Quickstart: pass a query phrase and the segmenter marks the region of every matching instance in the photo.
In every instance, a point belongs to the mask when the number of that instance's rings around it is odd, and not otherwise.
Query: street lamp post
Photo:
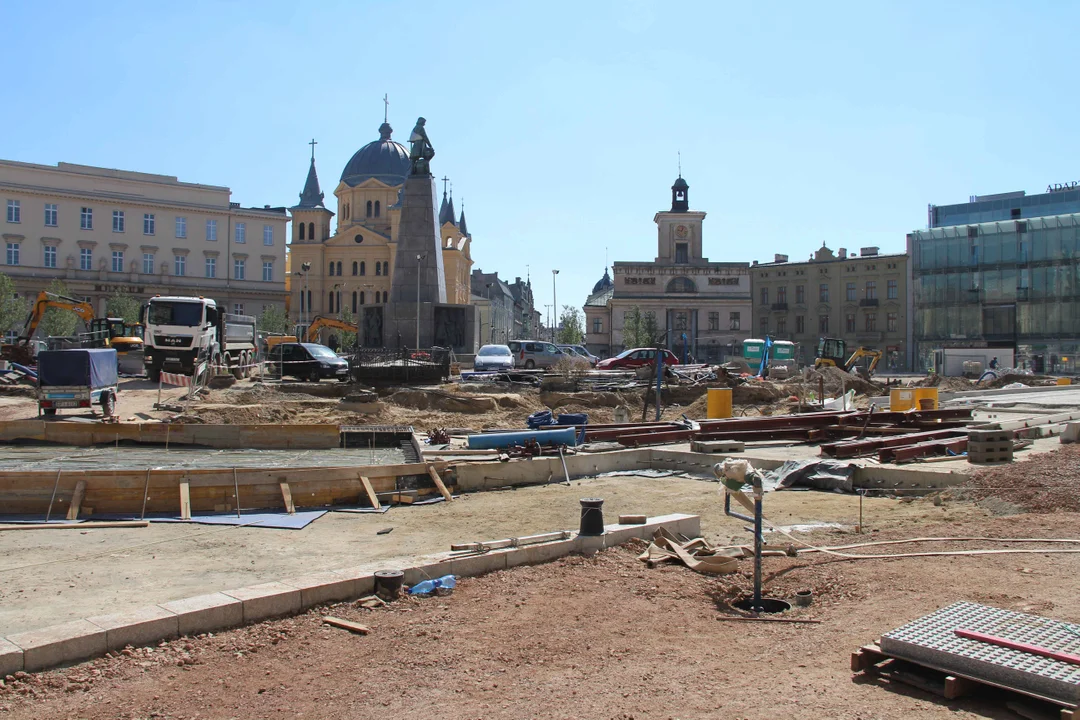
[[[308,277],[311,266],[311,262],[305,262],[301,264],[301,276],[303,277],[301,311],[301,324],[306,326],[306,319],[310,312],[310,301],[307,292],[307,287]]]
[[[559,321],[559,314],[557,302],[556,287],[556,277],[559,272],[558,268],[552,270],[553,278],[553,313],[552,342],[556,342],[556,331]]]
[[[416,349],[419,353],[420,341],[420,285],[421,281],[420,274],[421,262],[426,258],[426,254],[417,254],[417,273],[416,277],[417,287],[417,302],[416,319]]]

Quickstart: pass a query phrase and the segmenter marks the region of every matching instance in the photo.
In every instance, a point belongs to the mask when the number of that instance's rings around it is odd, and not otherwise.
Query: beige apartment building
[[[789,262],[786,255],[777,255],[773,263],[754,263],[750,269],[753,303],[753,329],[756,337],[793,341],[799,345],[799,360],[805,364],[813,364],[818,340],[824,336],[846,340],[849,352],[860,345],[875,348],[884,352],[879,371],[891,368],[907,370],[906,359],[909,344],[907,314],[907,254],[879,254],[877,247],[864,247],[858,255],[842,248],[836,253],[823,245],[809,261]]]
[[[57,278],[65,283],[71,296],[92,302],[98,316],[104,316],[107,297],[119,292],[144,300],[155,295],[199,295],[212,298],[231,312],[258,315],[268,305],[285,305],[287,214],[284,207],[243,208],[230,201],[231,190],[226,187],[180,182],[176,177],[63,163],[54,166],[0,160],[0,199],[5,211],[0,227],[3,243],[0,270],[13,279],[18,293],[33,297]]]

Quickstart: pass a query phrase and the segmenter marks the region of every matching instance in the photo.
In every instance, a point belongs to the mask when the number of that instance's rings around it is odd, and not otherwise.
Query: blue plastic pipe
[[[568,427],[554,430],[529,430],[501,433],[491,433],[475,434],[468,436],[468,448],[473,449],[499,449],[521,444],[528,439],[532,439],[541,445],[559,445],[576,446],[577,442],[575,427]]]

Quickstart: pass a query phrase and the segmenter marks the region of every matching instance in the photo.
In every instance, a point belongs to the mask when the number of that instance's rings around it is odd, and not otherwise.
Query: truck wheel
[[[252,365],[253,361],[253,354],[245,352],[243,355],[243,377],[248,378],[253,375],[253,369]]]
[[[320,372],[318,368],[312,368],[309,374],[308,381],[317,383],[320,382],[321,377]]]
[[[235,379],[239,380],[243,378],[242,360],[242,356],[238,356],[235,358],[230,358],[231,371]]]
[[[50,408],[46,409],[43,409],[43,414],[46,416],[54,416],[57,414],[57,410],[54,408]]]
[[[103,412],[106,417],[112,417],[115,413],[115,404],[116,400],[114,395],[111,393],[104,393],[101,399],[101,404]]]
[[[147,371],[149,381],[156,383],[160,381],[161,377],[161,368],[156,366],[149,368]]]

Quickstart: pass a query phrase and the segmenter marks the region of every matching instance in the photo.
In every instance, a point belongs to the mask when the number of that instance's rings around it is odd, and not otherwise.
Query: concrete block
[[[301,596],[301,608],[305,609],[319,605],[354,599],[360,595],[356,592],[357,580],[331,571],[324,571],[289,579],[282,580],[284,584],[300,590]]]
[[[173,612],[178,616],[178,631],[181,636],[211,632],[243,624],[243,603],[233,597],[217,592],[159,604],[163,609]]]
[[[179,636],[179,619],[177,614],[156,605],[151,605],[130,612],[89,617],[88,621],[106,631],[107,650],[120,650],[128,645],[137,646],[147,645]]]
[[[615,524],[605,526],[605,543],[606,547],[613,547],[624,543],[633,538],[651,537],[654,528],[651,528],[647,525],[625,525]]]
[[[2,637],[0,637],[0,677],[15,673],[24,669],[23,656],[23,649]]]
[[[585,555],[590,557],[606,547],[607,535],[601,535],[597,536],[593,535],[579,535],[577,539],[577,551]]]
[[[449,573],[459,577],[471,577],[507,568],[507,559],[505,553],[495,552],[489,552],[483,554],[456,558],[451,561]]]
[[[354,589],[357,597],[362,597],[374,593],[374,572],[383,566],[363,565],[333,570],[331,572],[346,579],[352,580],[355,584]]]
[[[427,579],[434,579],[452,573],[451,567],[452,563],[448,557],[440,556],[431,556],[421,559],[420,563],[404,570],[404,585],[411,586]]]
[[[572,539],[556,541],[533,545],[531,545],[525,548],[526,558],[526,564],[536,564],[546,562],[566,556],[578,551],[578,545],[576,537]]]
[[[23,663],[25,671],[32,672],[65,664],[73,663],[104,654],[107,650],[106,631],[84,619],[70,622],[38,630],[29,631],[8,636],[8,641],[23,649]]]
[[[225,591],[223,594],[241,601],[243,605],[243,622],[247,624],[270,618],[298,613],[301,608],[301,590],[277,581]]]
[[[1060,442],[1064,444],[1080,442],[1080,422],[1067,422],[1060,436]]]

